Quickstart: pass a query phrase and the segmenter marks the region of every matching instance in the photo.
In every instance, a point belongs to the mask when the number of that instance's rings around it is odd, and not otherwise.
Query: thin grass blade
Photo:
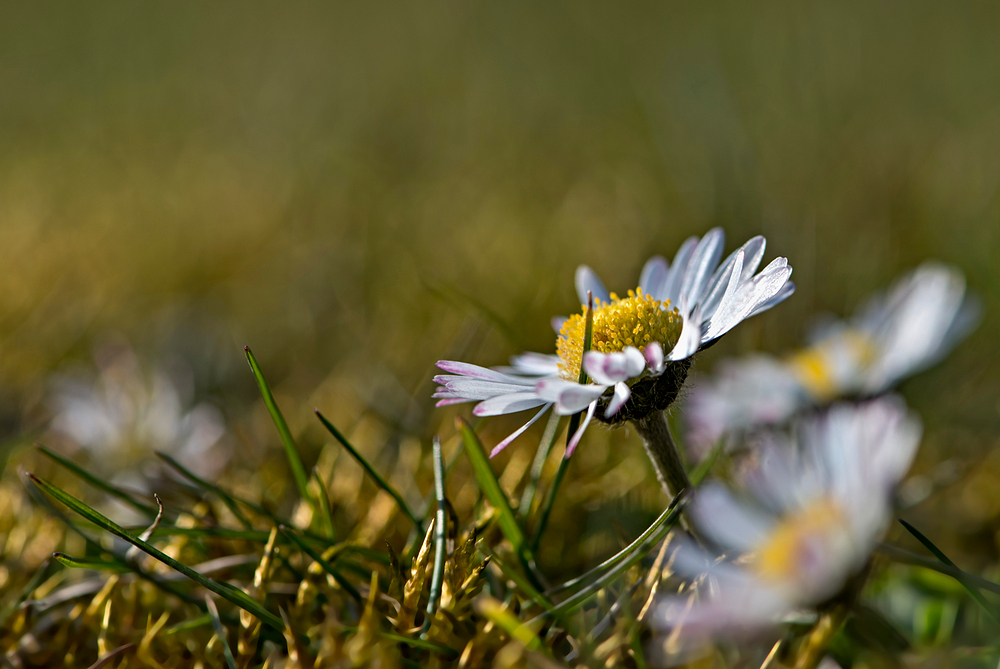
[[[266,513],[264,509],[258,505],[236,498],[220,487],[199,477],[190,471],[166,453],[156,451],[156,455],[168,465],[197,486],[216,495],[226,506],[246,529],[252,529],[252,525],[243,513],[239,510],[238,503],[253,509],[259,513]]]
[[[156,559],[186,576],[193,581],[261,619],[265,623],[279,631],[283,629],[280,618],[264,608],[240,590],[227,583],[206,578],[153,546],[128,532],[123,528],[74,497],[28,472],[26,476],[43,491],[88,521],[139,548]]]
[[[329,537],[331,541],[335,541],[335,535],[330,502],[328,492],[328,487],[321,477],[317,468],[314,466],[312,471],[314,480],[318,490],[317,500],[319,509],[319,515],[322,532]]]
[[[276,402],[259,365],[249,346],[244,349],[250,367],[258,385],[265,404],[279,433],[300,497],[311,504],[315,503],[307,489],[307,478],[303,464],[287,424]]]
[[[37,450],[95,488],[100,490],[117,499],[129,506],[149,516],[156,516],[157,508],[151,505],[140,502],[125,491],[104,481],[90,473],[75,463],[41,444],[34,444]]]
[[[444,480],[444,471],[440,440],[436,435],[433,440],[432,456],[435,481],[435,494],[437,501],[437,508],[435,526],[435,555],[429,596],[422,639],[429,627],[441,593],[443,573],[446,555],[447,515]]]
[[[351,597],[360,602],[362,599],[360,594],[354,586],[348,581],[343,576],[335,567],[322,557],[322,555],[309,545],[293,530],[283,525],[278,528],[286,536],[297,546],[334,578],[334,579]]]
[[[223,652],[228,669],[237,669],[237,666],[228,643],[228,636],[227,631],[219,617],[219,613],[214,601],[210,595],[206,594],[205,601],[207,608],[215,633],[218,637],[223,648]]]
[[[323,425],[334,437],[352,456],[373,479],[378,486],[393,497],[402,510],[414,523],[422,535],[424,531],[424,524],[414,513],[397,490],[372,467],[368,462],[339,431],[319,410],[315,408],[315,414]]]
[[[899,522],[939,560],[943,563],[949,566],[960,570],[961,569],[942,552],[939,548],[917,529],[904,520],[899,519]],[[990,603],[976,586],[966,578],[955,575],[955,577],[969,593],[982,607],[994,621],[1000,622],[1000,615],[998,615],[997,607]]]

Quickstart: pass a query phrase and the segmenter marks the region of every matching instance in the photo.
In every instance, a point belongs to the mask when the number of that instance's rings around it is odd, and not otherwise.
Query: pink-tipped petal
[[[629,399],[631,392],[629,387],[625,382],[621,382],[615,385],[613,398],[609,403],[605,413],[605,417],[609,418],[615,415]]]
[[[586,416],[573,436],[567,446],[566,452],[564,457],[567,458],[571,457],[593,417],[597,404],[596,400],[589,405]]]
[[[659,342],[653,342],[646,346],[643,352],[647,366],[653,374],[661,374],[664,368],[664,354],[662,346]]]
[[[563,326],[567,319],[567,317],[561,316],[555,316],[550,319],[550,324],[552,328],[557,335],[561,334],[561,330]]]
[[[501,452],[505,447],[522,434],[532,425],[541,418],[552,405],[546,403],[541,410],[526,423],[494,447],[490,453],[489,457],[492,458]]]

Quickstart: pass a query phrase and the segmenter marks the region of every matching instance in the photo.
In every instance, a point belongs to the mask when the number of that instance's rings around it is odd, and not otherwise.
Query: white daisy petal
[[[436,366],[442,370],[461,377],[477,378],[485,380],[511,384],[530,385],[534,381],[520,379],[494,370],[467,363],[452,361],[439,361]],[[435,377],[435,382],[440,383],[444,383],[444,381],[438,381],[439,378],[451,378],[441,375]]]
[[[568,319],[564,316],[554,316],[550,321],[550,325],[553,330],[557,335],[561,335],[561,330],[564,324]]]
[[[540,376],[559,375],[560,358],[556,355],[543,354],[532,352],[527,352],[510,357],[510,367],[497,367],[492,369],[501,373],[528,376]]]
[[[629,386],[624,382],[620,382],[614,385],[614,394],[612,399],[609,403],[605,413],[605,418],[610,418],[616,414],[628,400],[631,394]]]
[[[669,265],[665,259],[661,256],[653,256],[646,262],[640,275],[639,286],[646,295],[656,296],[661,292],[667,279],[669,269]]]
[[[576,432],[568,443],[564,457],[567,458],[571,457],[592,419],[597,405],[597,401],[593,401],[589,406],[585,416]]]
[[[592,269],[585,265],[581,265],[576,269],[575,284],[579,300],[582,305],[588,304],[588,292],[592,293],[593,297],[605,303],[610,303],[611,299],[608,291],[597,275]]]
[[[495,446],[490,453],[489,457],[492,458],[502,451],[508,445],[527,430],[528,428],[536,422],[547,412],[551,405],[545,404],[540,411],[521,427]]]
[[[555,403],[555,411],[561,415],[571,415],[583,410],[586,406],[601,396],[606,391],[606,386],[589,384],[583,385],[574,382],[561,379],[547,379],[538,383],[535,392],[543,401]]]
[[[473,410],[473,414],[479,416],[489,416],[509,414],[537,407],[547,403],[544,399],[539,398],[535,392],[515,392],[490,398],[480,402]]]
[[[700,487],[695,496],[690,509],[692,519],[710,540],[722,548],[748,552],[766,539],[767,534],[775,524],[773,519],[747,506],[736,501],[722,485],[717,483],[709,483]]]
[[[528,391],[531,387],[521,384],[511,384],[491,382],[469,377],[448,377],[448,381],[441,386],[442,390],[455,396],[460,396],[475,400],[482,400],[506,394],[524,392]],[[531,380],[537,384],[537,379]]]
[[[733,296],[741,280],[744,257],[742,250],[738,250],[734,255],[725,270],[719,274],[701,305],[702,313],[704,318],[711,319],[720,306]]]
[[[678,304],[682,284],[689,263],[699,241],[698,237],[691,237],[684,242],[677,252],[669,268],[666,281],[665,281],[660,295],[653,295],[654,299],[662,301],[669,300],[674,306]]]
[[[658,342],[654,341],[646,346],[643,350],[643,354],[648,368],[652,374],[657,375],[661,374],[664,368],[664,354],[662,345]]]
[[[712,274],[721,258],[725,235],[721,228],[716,227],[709,231],[698,244],[686,270],[678,299],[685,300],[692,305],[700,302]]]
[[[677,361],[685,359],[693,355],[697,352],[701,344],[702,338],[702,325],[703,321],[701,315],[700,308],[695,308],[690,315],[684,316],[681,334],[673,349],[667,354],[667,361]]]

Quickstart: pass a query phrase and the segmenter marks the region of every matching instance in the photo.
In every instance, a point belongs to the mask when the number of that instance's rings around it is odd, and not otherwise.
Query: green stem
[[[683,490],[690,489],[692,485],[687,473],[668,425],[665,412],[657,411],[645,418],[632,421],[642,438],[645,449],[653,465],[656,475],[668,497],[673,497]]]

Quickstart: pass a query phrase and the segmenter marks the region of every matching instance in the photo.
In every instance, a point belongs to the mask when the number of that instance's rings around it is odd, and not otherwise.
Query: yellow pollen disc
[[[794,578],[800,570],[804,560],[809,560],[809,551],[814,550],[817,544],[824,545],[829,544],[822,539],[834,533],[844,533],[847,528],[847,520],[841,508],[830,500],[821,500],[804,509],[801,513],[787,519],[778,525],[764,542],[755,549],[751,562],[755,571],[763,577],[772,580],[780,580]]]
[[[858,331],[846,331],[797,353],[790,358],[791,365],[802,383],[814,398],[821,402],[831,400],[840,393],[839,381],[834,374],[834,367],[847,367],[859,369],[865,369],[873,362],[877,354],[874,343],[868,337]]]
[[[594,299],[593,330],[591,349],[605,353],[619,352],[630,345],[642,350],[645,346],[655,341],[660,343],[665,353],[669,352],[677,342],[682,328],[682,318],[676,309],[672,309],[669,300],[660,302],[639,290],[628,290],[628,298],[622,299],[612,292],[610,304]],[[561,374],[565,379],[578,380],[581,366],[586,325],[586,305],[583,314],[576,314],[568,318],[561,329],[557,344]]]

